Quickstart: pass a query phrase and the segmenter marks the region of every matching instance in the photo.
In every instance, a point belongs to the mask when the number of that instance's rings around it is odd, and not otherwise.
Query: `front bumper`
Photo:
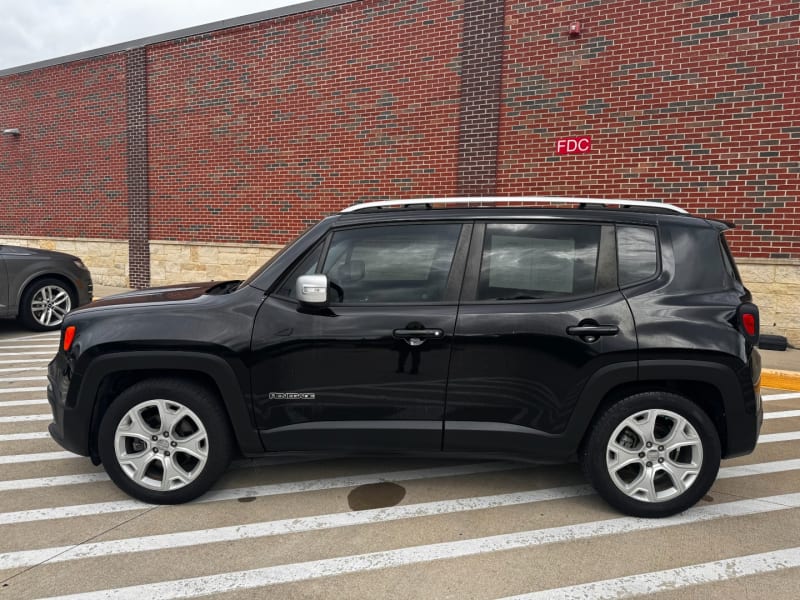
[[[69,387],[72,379],[70,370],[63,352],[59,352],[48,366],[48,376],[47,397],[53,416],[53,422],[49,425],[48,430],[52,438],[60,445],[68,451],[84,456],[89,456],[89,427],[91,414],[87,415],[76,406],[70,406],[67,401]]]

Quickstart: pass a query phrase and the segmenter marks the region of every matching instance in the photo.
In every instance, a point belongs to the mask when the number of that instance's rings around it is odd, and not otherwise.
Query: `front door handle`
[[[440,329],[426,329],[398,329],[393,331],[394,336],[397,338],[402,339],[410,346],[415,347],[420,346],[428,339],[440,339],[444,337],[444,332]]]
[[[612,325],[578,325],[576,326],[569,326],[566,331],[569,335],[582,336],[609,336],[619,334],[619,327]]]

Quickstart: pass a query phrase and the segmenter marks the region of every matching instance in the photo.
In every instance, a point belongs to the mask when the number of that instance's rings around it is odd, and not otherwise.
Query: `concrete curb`
[[[767,388],[772,388],[789,390],[794,391],[800,391],[800,372],[769,369],[762,369],[761,376],[761,386]]]

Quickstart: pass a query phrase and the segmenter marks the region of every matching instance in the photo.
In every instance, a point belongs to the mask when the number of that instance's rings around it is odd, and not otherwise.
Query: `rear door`
[[[615,226],[601,223],[560,221],[512,222],[495,221],[475,225],[454,338],[445,415],[444,450],[503,452],[552,455],[552,440],[565,431],[587,379],[604,365],[629,360],[635,366],[637,345],[633,319],[629,308],[617,285]]]

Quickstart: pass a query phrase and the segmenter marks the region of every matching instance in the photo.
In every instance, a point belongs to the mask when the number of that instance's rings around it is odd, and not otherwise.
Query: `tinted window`
[[[625,286],[651,278],[656,274],[658,266],[658,258],[656,246],[656,237],[654,229],[646,227],[617,226],[618,277],[620,286]]]
[[[331,303],[358,303],[430,302],[444,300],[448,276],[461,228],[459,224],[441,225],[408,225],[376,227],[338,231],[333,237],[323,270],[332,284]]]
[[[740,276],[733,260],[733,257],[724,235],[721,233],[719,237],[721,247],[724,266],[732,280],[741,282]]]
[[[595,290],[595,284],[600,236],[600,226],[590,225],[547,224],[493,224],[486,227],[478,290],[478,300],[501,300],[551,298],[590,294]]]

